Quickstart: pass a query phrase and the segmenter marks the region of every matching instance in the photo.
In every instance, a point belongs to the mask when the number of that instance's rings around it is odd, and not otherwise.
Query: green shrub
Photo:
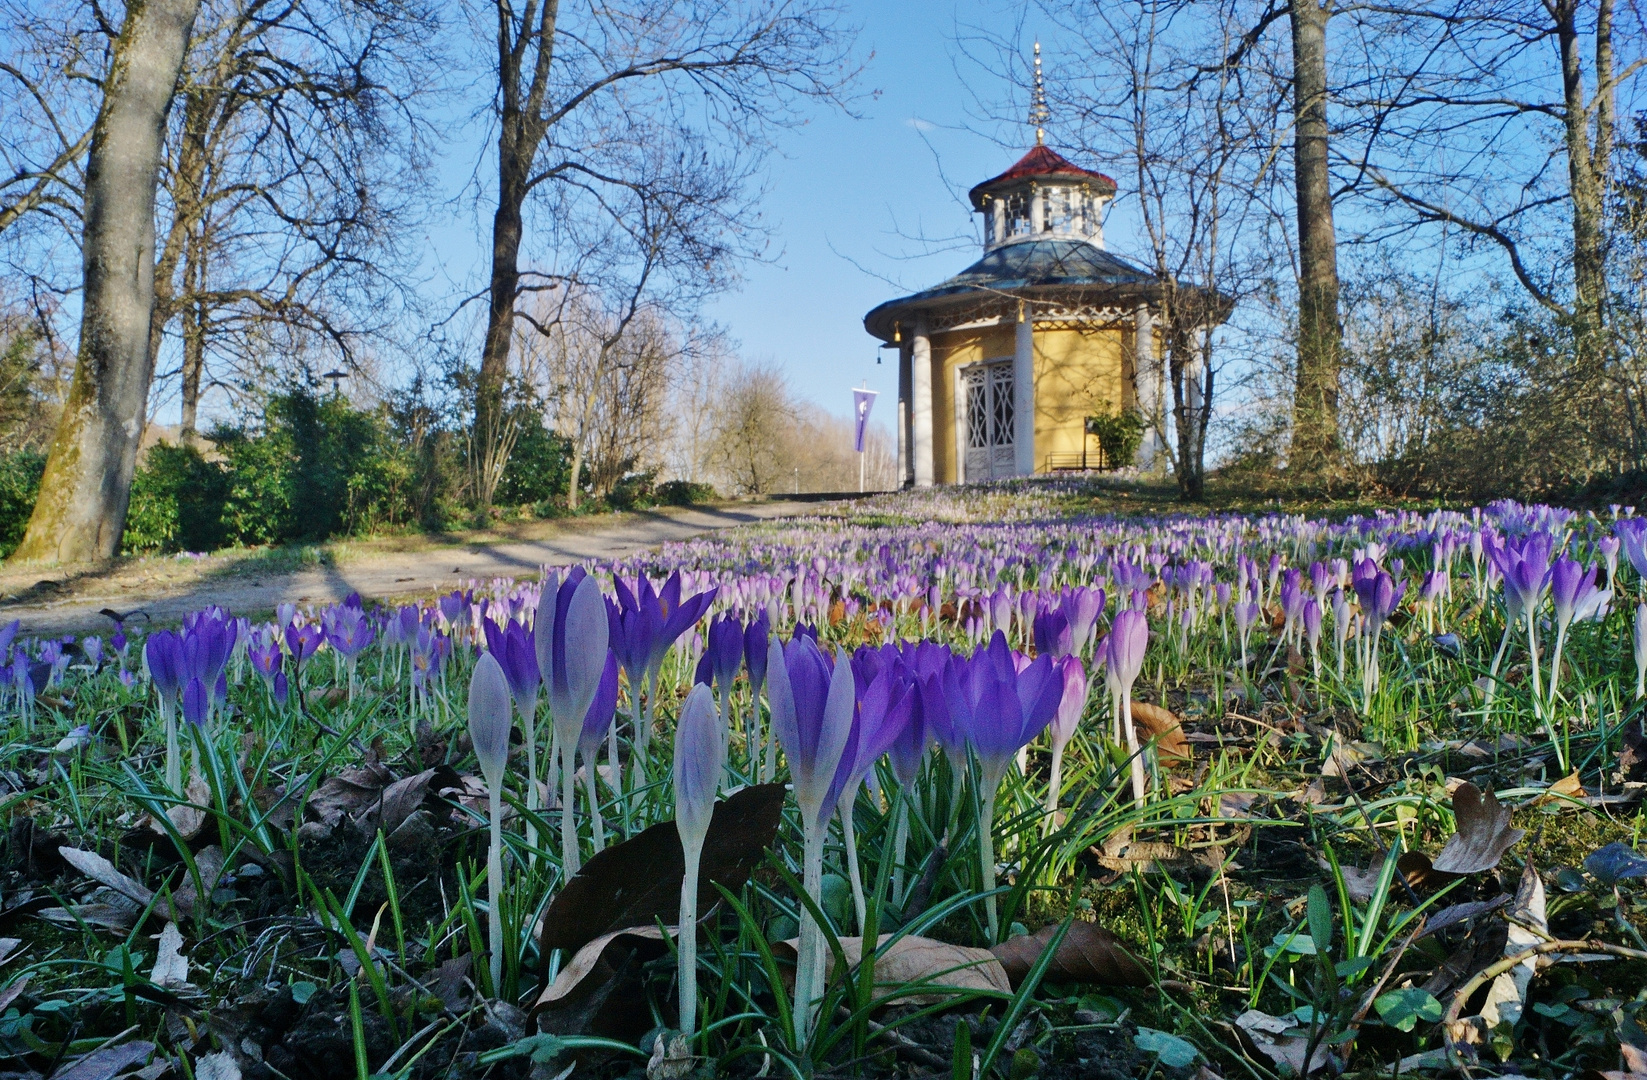
[[[686,506],[713,501],[718,496],[712,485],[681,480],[672,480],[657,486],[654,494],[659,505]]]
[[[224,501],[229,488],[229,474],[222,464],[208,460],[195,446],[156,444],[147,450],[134,476],[123,546],[127,553],[158,551],[209,551],[223,546],[229,538],[224,519]]]
[[[34,504],[45,465],[45,456],[35,449],[24,449],[0,456],[0,558],[7,557],[18,546],[25,532]]]
[[[1086,418],[1086,430],[1088,434],[1096,436],[1103,454],[1105,466],[1110,469],[1121,468],[1131,464],[1138,453],[1147,424],[1143,416],[1134,409],[1119,409],[1116,413],[1090,416]]]
[[[569,439],[545,427],[540,414],[525,409],[521,430],[494,496],[494,504],[505,506],[550,503],[565,496],[570,475],[571,443]]]

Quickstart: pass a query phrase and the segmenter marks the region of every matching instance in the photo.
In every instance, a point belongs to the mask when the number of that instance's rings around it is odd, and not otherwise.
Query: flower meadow
[[[1349,1073],[1621,1078],[1647,1074],[1647,859],[1637,852],[1647,774],[1647,517],[1514,504],[1320,519],[1288,514],[1094,514],[1075,486],[1022,485],[893,494],[625,558],[464,585],[415,603],[284,607],[263,619],[209,607],[166,629],[127,615],[96,635],[34,640],[0,631],[6,739],[0,778],[9,831],[0,904],[0,1070],[29,1077],[615,1076],[1279,1077]]]

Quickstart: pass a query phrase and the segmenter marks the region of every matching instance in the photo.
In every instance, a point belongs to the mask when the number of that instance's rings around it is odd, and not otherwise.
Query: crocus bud
[[[468,722],[471,739],[481,771],[489,787],[495,790],[500,788],[508,754],[511,725],[511,700],[507,682],[498,661],[488,652],[481,655],[474,668],[469,689]]]
[[[1070,656],[1058,659],[1057,665],[1062,687],[1062,695],[1057,709],[1049,726],[1050,737],[1054,747],[1062,747],[1073,737],[1085,708],[1089,693],[1088,678],[1078,657]]]
[[[1637,698],[1644,696],[1644,680],[1647,680],[1647,604],[1642,604],[1637,607],[1634,619],[1634,656],[1638,673]]]
[[[609,627],[604,600],[595,579],[585,576],[574,585],[571,577],[561,586],[555,605],[550,696],[557,734],[563,746],[574,747],[606,666],[609,638]]]
[[[712,816],[718,782],[725,765],[725,743],[721,731],[722,723],[709,687],[697,683],[688,696],[676,728],[673,765],[676,807],[676,824],[684,847],[694,850],[703,844]]]
[[[832,668],[813,638],[797,633],[786,648],[774,636],[768,653],[768,691],[772,723],[789,764],[797,803],[809,828],[823,825],[833,812],[833,805],[825,804],[851,729],[855,703],[854,680],[849,659],[841,652]]]

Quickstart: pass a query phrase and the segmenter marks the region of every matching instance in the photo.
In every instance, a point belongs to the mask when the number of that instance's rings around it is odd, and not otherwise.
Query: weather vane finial
[[[1036,145],[1044,145],[1044,126],[1051,114],[1046,102],[1040,55],[1040,45],[1037,40],[1034,45],[1034,57],[1033,61],[1034,77],[1032,101],[1029,113],[1029,122],[1035,128]]]

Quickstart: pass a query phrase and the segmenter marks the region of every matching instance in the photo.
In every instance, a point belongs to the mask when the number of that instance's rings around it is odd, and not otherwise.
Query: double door
[[[1016,475],[1014,387],[1013,362],[971,366],[961,373],[961,386],[964,409],[965,438],[964,469],[966,482],[974,482]]]

